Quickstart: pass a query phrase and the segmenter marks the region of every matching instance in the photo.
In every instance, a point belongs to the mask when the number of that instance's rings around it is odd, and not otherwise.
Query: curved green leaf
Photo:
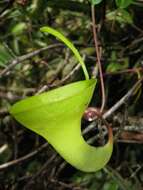
[[[28,98],[17,103],[11,107],[10,112],[15,118],[17,120],[26,127],[40,135],[44,137],[57,151],[66,161],[78,169],[84,171],[89,172],[98,170],[102,168],[107,163],[111,156],[112,152],[112,133],[110,130],[110,138],[105,146],[96,148],[87,144],[84,140],[81,134],[81,120],[82,116],[92,97],[96,82],[95,79],[91,79],[70,84],[45,93]]]
[[[42,32],[50,33],[51,34],[59,39],[67,45],[72,51],[77,59],[81,65],[86,79],[88,80],[89,78],[89,76],[86,68],[82,58],[79,53],[79,52],[75,47],[72,42],[71,42],[62,34],[56,30],[50,27],[44,26],[46,27],[43,27],[39,30]]]

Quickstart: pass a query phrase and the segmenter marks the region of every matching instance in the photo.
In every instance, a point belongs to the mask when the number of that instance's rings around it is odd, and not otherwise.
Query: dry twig
[[[22,56],[18,57],[15,59],[14,59],[11,61],[10,62],[6,68],[0,73],[0,77],[1,77],[5,76],[8,72],[18,64],[21,63],[30,58],[32,58],[32,57],[37,55],[44,51],[55,48],[63,46],[64,45],[59,43],[57,44],[49,45],[49,46],[42,48],[38,50],[34,51]]]
[[[31,158],[36,155],[43,150],[48,147],[48,143],[46,143],[42,145],[38,148],[32,152],[31,152],[28,154],[24,156],[19,158],[5,163],[0,165],[0,171],[6,169],[10,167],[21,163]]]

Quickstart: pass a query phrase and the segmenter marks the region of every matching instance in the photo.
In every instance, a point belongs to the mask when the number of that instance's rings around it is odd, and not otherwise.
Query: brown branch
[[[143,72],[143,68],[141,67],[137,67],[139,68],[134,68],[121,70],[113,72],[107,72],[103,74],[103,76],[114,75],[127,74],[138,74],[138,72]]]
[[[8,9],[12,7],[14,2],[16,1],[14,0],[10,0],[6,6],[0,11],[0,17],[2,13],[3,15],[3,11],[4,12]]]
[[[103,116],[104,119],[108,118],[110,116],[120,107],[132,96],[135,90],[136,90],[143,80],[143,77],[137,81],[133,86],[120,100],[106,112]]]
[[[88,14],[90,12],[90,8],[89,4],[82,2],[74,1],[70,0],[66,1],[68,0],[60,0],[60,2],[59,4],[59,0],[50,0],[48,1],[47,2],[47,6],[48,6],[55,9],[55,8],[58,9],[68,10],[74,12],[80,12]]]
[[[5,163],[0,165],[0,171],[8,168],[15,165],[22,163],[22,162],[27,160],[38,154],[40,152],[47,147],[48,147],[48,143],[46,143],[44,144],[32,152],[31,152],[28,154],[24,156],[19,158]]]
[[[94,41],[96,52],[97,59],[97,63],[99,71],[100,76],[101,90],[102,96],[102,100],[100,112],[102,113],[104,109],[105,105],[105,91],[104,84],[103,75],[101,63],[99,50],[98,45],[98,41],[96,29],[96,25],[95,14],[95,8],[93,4],[91,7],[92,20],[93,30]]]
[[[106,112],[102,115],[101,120],[103,117],[103,120],[107,119],[109,117],[118,109],[132,96],[134,92],[140,85],[143,80],[143,76],[140,80],[138,80],[128,92],[115,104]],[[92,120],[94,121],[90,123],[82,132],[83,135],[84,133],[84,135],[91,131],[92,130],[93,130],[96,124],[94,120]],[[95,120],[97,118],[96,116]]]
[[[57,156],[57,153],[54,153],[44,164],[36,173],[37,174],[33,175],[26,185],[24,186],[24,190],[28,189],[28,188],[31,184],[34,180],[35,181],[36,178],[40,176],[39,175],[43,172],[45,168],[47,168],[50,163],[54,161]]]
[[[8,115],[9,115],[8,109],[4,108],[0,109],[0,118],[2,118]]]
[[[25,55],[18,57],[17,58],[12,60],[7,67],[8,68],[6,68],[0,73],[0,77],[4,76],[5,75],[13,68],[20,63],[23,62],[28,59],[33,57],[34,56],[38,55],[39,54],[44,51],[55,48],[63,46],[63,44],[59,44],[60,43],[56,44],[50,45],[49,46],[42,48],[38,50],[36,50]]]
[[[77,184],[72,183],[68,183],[68,184],[62,181],[57,180],[54,178],[47,178],[51,181],[50,182],[57,184],[59,186],[64,187],[61,189],[65,188],[64,189],[79,190],[86,190],[84,189],[80,186],[75,185]]]

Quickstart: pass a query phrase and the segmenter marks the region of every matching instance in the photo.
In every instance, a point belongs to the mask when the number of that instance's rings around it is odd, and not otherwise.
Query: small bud
[[[96,119],[97,119],[97,118],[100,114],[100,109],[99,108],[89,107],[88,107],[84,113],[83,118],[86,120],[91,122],[92,121]]]

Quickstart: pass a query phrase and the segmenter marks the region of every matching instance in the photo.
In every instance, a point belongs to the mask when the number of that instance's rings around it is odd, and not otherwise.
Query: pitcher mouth
[[[43,105],[49,105],[52,103],[60,102],[61,101],[69,98],[76,95],[77,94],[82,93],[86,88],[86,90],[92,86],[95,86],[96,84],[96,79],[88,79],[90,80],[85,80],[76,82],[60,87],[57,88],[41,94],[28,97],[18,102],[13,106],[12,106],[9,111],[11,114],[15,113],[13,114],[24,112],[28,110],[35,109]],[[34,105],[34,101],[35,103],[35,108]],[[32,103],[31,105],[31,101],[32,99]],[[83,85],[80,84],[82,83]],[[31,107],[32,104],[32,109]]]

